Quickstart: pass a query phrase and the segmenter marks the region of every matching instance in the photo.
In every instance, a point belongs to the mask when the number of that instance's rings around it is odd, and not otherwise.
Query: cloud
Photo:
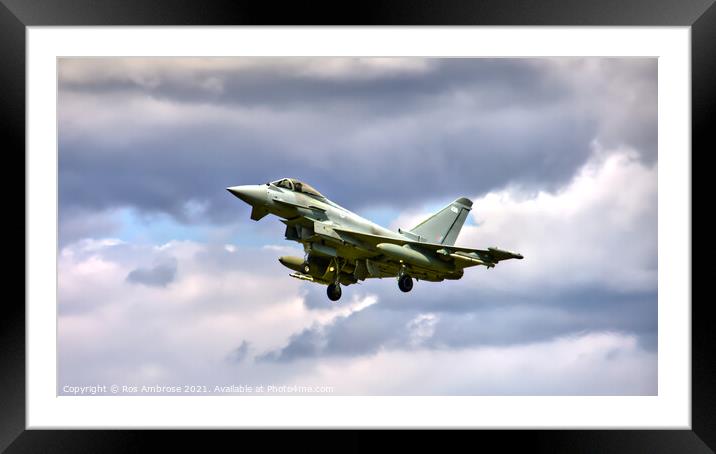
[[[307,180],[338,202],[359,212],[376,204],[407,207],[459,193],[481,195],[495,188],[516,183],[535,190],[554,190],[563,184],[591,156],[590,142],[596,138],[608,146],[631,146],[641,157],[656,156],[656,64],[650,59],[315,59],[64,59],[60,62],[59,125],[60,211],[71,209],[100,211],[128,205],[143,211],[168,213],[181,222],[194,223],[199,219],[227,224],[237,212],[236,202],[223,190],[228,185],[263,182],[288,175]],[[187,213],[187,204],[203,207],[200,218]]]
[[[266,77],[281,78],[288,80],[314,79],[325,80],[335,79],[339,81],[368,79],[415,74],[420,75],[430,70],[430,60],[415,58],[277,58],[191,57],[167,58],[147,58],[143,57],[123,58],[62,58],[58,66],[59,78],[63,88],[78,89],[133,87],[137,89],[155,89],[175,84],[186,84],[185,89],[193,83],[201,85],[211,79],[246,78],[258,83]]]
[[[59,218],[58,235],[60,242],[60,249],[69,243],[87,238],[96,237],[107,237],[111,236],[121,228],[121,223],[117,218],[116,214],[112,210],[98,211],[88,210],[80,208],[70,208],[59,212]]]
[[[327,309],[309,309],[304,306],[305,285],[287,278],[270,278],[275,292],[265,293],[267,287],[245,284],[269,276],[274,258],[270,251],[239,249],[231,254],[220,243],[214,247],[189,243],[170,243],[160,247],[140,248],[113,240],[79,242],[64,249],[60,265],[59,384],[107,383],[160,384],[204,383],[208,386],[238,384],[331,385],[335,394],[502,394],[655,394],[656,352],[642,347],[636,334],[614,331],[614,320],[603,330],[582,323],[592,318],[572,314],[538,306],[531,309],[509,306],[468,315],[410,309],[413,299],[402,300],[403,311],[372,296],[360,299],[360,290],[352,287],[353,298]],[[165,253],[176,257],[182,272],[172,286],[165,289],[131,285],[116,276],[140,260],[163,257]],[[397,293],[393,286],[370,286],[386,300]],[[547,328],[535,335],[534,329],[549,326],[562,324],[563,334]],[[84,299],[83,310],[64,310]],[[233,295],[229,304],[220,301],[222,293]],[[73,287],[76,277],[86,284],[76,291]],[[567,327],[580,332],[565,334]],[[520,331],[527,335],[509,339]]]
[[[595,58],[521,59],[62,59],[59,64],[59,159],[60,249],[58,259],[58,355],[60,384],[238,384],[332,385],[338,394],[652,394],[656,391],[657,270],[656,60]],[[276,257],[303,254],[300,245],[282,242],[283,225],[275,219],[248,221],[249,208],[224,191],[228,185],[261,182],[288,175],[307,180],[335,201],[356,212],[372,214],[394,227],[407,227],[457,196],[468,196],[476,203],[457,243],[469,247],[496,246],[521,252],[526,259],[502,262],[495,269],[469,268],[462,280],[438,283],[418,282],[410,294],[399,292],[394,279],[373,280],[346,288],[340,304],[327,301],[324,287],[292,279]]]
[[[412,347],[416,347],[422,344],[431,338],[434,334],[435,330],[435,326],[439,319],[439,317],[434,314],[427,313],[429,314],[419,314],[407,323],[407,328],[410,333],[410,344]]]
[[[634,322],[652,309],[634,311],[630,298],[588,311],[580,310],[578,305],[563,306],[556,301],[535,299],[534,306],[509,303],[509,298],[474,304],[474,294],[462,292],[465,303],[457,314],[440,307],[443,286],[417,287],[414,295],[399,294],[390,281],[363,284],[378,296],[366,295],[359,286],[347,288],[345,301],[325,307],[306,307],[307,292],[324,290],[283,276],[273,250],[237,248],[231,253],[223,242],[211,245],[177,241],[156,247],[131,245],[113,239],[78,242],[63,249],[59,266],[60,317],[59,326],[60,383],[123,382],[130,384],[195,382],[224,385],[235,382],[236,373],[251,383],[293,384],[322,383],[334,385],[337,393],[455,393],[529,393],[615,393],[648,392],[650,376],[644,369],[626,379],[611,363],[601,364],[607,356],[628,369],[652,366],[653,350],[645,349],[638,340],[656,319],[641,327]],[[465,371],[460,385],[438,380],[428,384],[424,378],[410,385],[412,374],[397,380],[395,389],[373,383],[368,376],[349,375],[358,364],[367,364],[365,373],[392,373],[392,368],[380,369],[388,357],[402,362],[434,360],[432,366],[461,371],[468,351],[480,358],[492,349],[504,349],[504,354],[529,350],[531,345],[595,335],[603,331],[629,342],[606,353],[584,358],[583,368],[590,363],[605,382],[582,381],[580,391],[572,381],[586,378],[584,371],[542,370],[544,377],[529,386],[506,382],[504,387],[478,380],[471,388]],[[180,272],[172,285],[164,289],[128,284],[118,277],[145,261],[160,260],[168,255],[176,258]],[[514,372],[524,357],[520,353],[503,373]],[[537,349],[530,354],[558,355],[564,352]],[[551,371],[556,374],[550,383],[547,377]],[[483,366],[492,368],[492,363],[483,361]],[[434,309],[426,313],[426,304]]]
[[[244,340],[237,348],[230,352],[227,358],[228,361],[234,363],[239,363],[243,361],[247,358],[250,344]]]
[[[445,306],[443,287],[433,289],[426,289],[405,301],[400,301],[395,289],[391,288],[381,293],[380,304],[334,319],[329,323],[313,325],[291,336],[283,347],[259,356],[259,360],[291,362],[307,358],[356,357],[373,355],[385,349],[411,351],[422,349],[446,350],[492,346],[528,345],[560,337],[607,331],[633,336],[644,350],[654,351],[656,347],[656,294],[622,296],[617,294],[587,292],[554,300],[551,296],[536,296],[528,300],[512,300],[509,295],[486,297],[463,288],[461,292],[452,292],[460,309]]]
[[[58,346],[60,383],[77,383],[96,380],[108,383],[112,380],[142,384],[148,381],[199,382],[212,379],[204,371],[221,369],[227,382],[235,373],[234,367],[252,363],[253,356],[279,347],[292,334],[315,323],[329,323],[332,319],[375,304],[376,297],[355,295],[341,304],[322,310],[307,310],[302,302],[303,284],[285,275],[273,252],[257,248],[235,248],[234,252],[226,251],[224,243],[171,242],[158,246],[130,244],[111,239],[79,241],[62,248],[58,263]],[[124,277],[142,263],[163,262],[168,257],[174,257],[178,265],[175,280],[165,288],[131,284]],[[290,367],[281,374],[292,375]],[[271,374],[263,379],[278,377]]]
[[[563,337],[540,343],[524,345],[453,350],[423,350],[415,351],[387,350],[349,361],[340,358],[328,359],[320,367],[306,373],[301,380],[310,383],[335,385],[337,394],[360,395],[368,390],[371,395],[656,395],[657,369],[656,354],[643,351],[631,336],[612,333],[592,333],[586,335]]]
[[[576,172],[572,179],[557,191],[526,191],[517,186],[492,191],[475,199],[471,215],[474,224],[464,226],[456,244],[468,247],[499,247],[520,252],[525,260],[501,262],[495,270],[474,269],[468,271],[465,280],[484,289],[511,288],[524,296],[538,291],[544,293],[562,292],[566,289],[591,287],[620,292],[644,292],[656,289],[657,277],[657,165],[640,162],[634,150],[622,148],[606,152],[599,144],[594,144],[592,158]],[[428,214],[424,210],[405,213],[391,224],[394,228],[414,225]]]
[[[174,281],[177,269],[176,260],[166,263],[158,264],[150,268],[138,268],[130,271],[126,278],[128,282],[150,286],[165,287],[169,284]]]

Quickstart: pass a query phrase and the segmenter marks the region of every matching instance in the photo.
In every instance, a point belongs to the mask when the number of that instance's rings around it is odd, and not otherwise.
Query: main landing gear
[[[332,301],[338,301],[341,297],[342,293],[341,288],[339,283],[333,283],[328,285],[327,290],[327,294],[328,298]]]
[[[400,290],[404,292],[408,292],[412,290],[413,286],[413,282],[412,278],[408,275],[407,274],[403,274],[399,276],[398,281],[398,285]]]

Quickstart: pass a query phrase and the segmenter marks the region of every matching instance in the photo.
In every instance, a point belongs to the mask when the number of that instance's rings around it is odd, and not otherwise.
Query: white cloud
[[[58,267],[60,378],[66,380],[110,380],[113,376],[134,382],[142,380],[148,370],[161,379],[181,380],[187,378],[184,361],[195,362],[193,367],[216,367],[212,362],[221,363],[228,354],[244,341],[252,345],[252,353],[259,354],[281,347],[292,334],[315,324],[328,324],[337,317],[349,315],[378,302],[375,296],[355,293],[340,304],[319,310],[306,308],[303,302],[305,292],[300,282],[286,276],[272,253],[236,247],[233,253],[220,246],[174,241],[158,247],[130,245],[111,240],[85,240],[65,247],[60,256]],[[130,285],[126,281],[127,273],[139,266],[167,257],[176,258],[178,272],[175,281],[165,288]]]
[[[409,342],[411,346],[416,347],[420,345],[425,341],[429,339],[433,336],[435,329],[435,324],[439,321],[439,317],[431,313],[426,314],[419,314],[414,318],[408,322],[407,327],[410,334],[410,338]]]
[[[284,346],[289,336],[309,327],[325,326],[378,303],[378,296],[354,292],[349,299],[326,309],[306,309],[302,285],[287,278],[275,279],[259,249],[250,254],[239,247],[235,253],[190,242],[169,242],[161,248],[143,248],[99,240],[91,249],[82,242],[66,248],[60,263],[59,384],[108,383],[177,385],[187,383],[213,385],[242,384],[332,386],[336,394],[652,394],[656,392],[656,353],[642,350],[633,335],[614,333],[587,333],[540,343],[447,350],[421,349],[424,342],[432,337],[440,318],[436,313],[419,313],[407,323],[412,350],[382,348],[374,355],[314,357],[285,363],[252,361],[255,356]],[[125,285],[123,278],[132,267],[159,254],[170,254],[177,259],[180,275],[171,287],[160,289]],[[247,345],[247,357],[240,363],[229,359],[239,345]],[[224,260],[242,253],[244,262],[226,266]],[[81,310],[63,311],[63,307],[79,303]]]
[[[524,193],[520,188],[512,187],[490,192],[483,197],[475,198],[471,215],[476,225],[465,225],[456,243],[461,246],[477,248],[497,247],[523,253],[524,261],[512,260],[500,263],[495,269],[473,268],[466,271],[466,279],[478,285],[526,293],[549,290],[554,291],[571,287],[590,287],[620,291],[656,291],[657,274],[656,263],[657,231],[657,166],[643,163],[632,149],[604,150],[595,142],[593,157],[580,169],[569,183],[555,192]],[[393,226],[413,226],[430,213],[406,213],[394,222]]]
[[[319,366],[294,380],[299,383],[334,386],[336,394],[419,395],[447,394],[462,395],[614,395],[622,394],[656,395],[657,355],[640,349],[634,337],[612,333],[590,333],[579,336],[561,338],[542,343],[502,347],[491,347],[456,350],[422,350],[416,351],[384,350],[374,355],[348,359],[324,359]]]

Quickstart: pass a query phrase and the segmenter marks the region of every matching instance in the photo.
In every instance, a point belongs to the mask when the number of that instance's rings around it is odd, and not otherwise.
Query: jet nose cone
[[[266,198],[266,192],[264,187],[257,185],[246,185],[244,186],[239,186],[227,187],[226,189],[235,196],[239,198],[250,205],[254,205],[265,202]]]

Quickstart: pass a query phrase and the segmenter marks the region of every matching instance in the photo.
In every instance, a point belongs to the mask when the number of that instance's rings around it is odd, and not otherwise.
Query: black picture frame
[[[25,87],[26,27],[33,26],[147,25],[158,26],[181,25],[423,25],[691,26],[692,100],[692,149],[700,149],[700,155],[714,148],[710,123],[716,113],[714,98],[716,87],[716,7],[713,0],[600,0],[546,0],[540,1],[500,0],[431,2],[427,0],[412,0],[353,4],[333,3],[333,9],[323,9],[319,4],[298,2],[281,4],[223,0],[196,2],[181,0],[63,0],[0,0],[0,117],[4,140],[6,187],[20,166],[25,167]],[[692,408],[691,430],[628,430],[460,431],[460,439],[452,442],[498,441],[502,447],[528,446],[539,451],[602,452],[713,452],[716,446],[716,360],[707,299],[692,297]],[[200,432],[195,439],[185,432],[172,432],[168,438],[158,431],[79,430],[26,430],[25,375],[25,299],[8,297],[4,302],[0,324],[0,449],[9,452],[98,452],[139,450],[148,447],[147,442],[169,439],[185,448],[205,448],[208,431]],[[370,449],[372,442],[365,441],[365,433],[334,431],[341,444],[332,448],[352,451]],[[274,443],[283,439],[292,445],[317,444],[315,434],[294,432],[288,437],[266,437],[265,433],[253,441]],[[6,213],[25,212],[25,202],[15,195],[5,193]],[[209,434],[212,445],[231,437],[233,431]],[[415,432],[404,438],[424,447],[425,434]],[[20,231],[19,216],[12,216],[12,231]],[[24,273],[25,267],[16,266],[13,261],[12,273]],[[692,265],[692,273],[709,271]],[[698,253],[708,256],[711,248],[707,246]],[[7,159],[19,161],[19,166],[8,164]],[[27,240],[23,214],[23,237]],[[697,195],[692,179],[692,197]],[[389,441],[383,447],[399,446]],[[19,241],[9,241],[19,247]],[[401,439],[399,447],[406,447]]]

